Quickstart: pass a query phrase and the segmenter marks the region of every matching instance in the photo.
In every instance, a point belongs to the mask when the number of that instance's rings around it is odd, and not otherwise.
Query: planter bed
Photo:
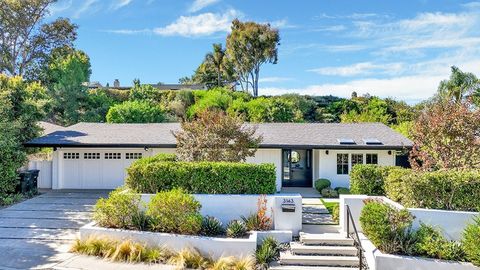
[[[85,240],[92,236],[109,238],[117,240],[131,240],[135,242],[144,243],[148,246],[155,247],[165,247],[173,251],[180,251],[186,248],[196,248],[203,256],[215,259],[227,256],[234,256],[238,258],[254,255],[257,246],[268,236],[272,236],[280,242],[289,242],[292,238],[292,231],[273,231],[251,232],[248,238],[205,237],[207,236],[184,235],[165,233],[107,228],[96,226],[95,221],[80,228],[80,239]]]

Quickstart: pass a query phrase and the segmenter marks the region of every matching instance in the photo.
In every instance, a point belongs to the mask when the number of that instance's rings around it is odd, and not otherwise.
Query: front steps
[[[353,239],[345,237],[346,235],[339,233],[326,233],[318,234],[300,233],[300,242],[291,242],[289,251],[281,252],[278,265],[271,267],[272,270],[291,270],[295,269],[302,270],[339,270],[358,269],[359,263],[359,259],[357,256],[357,250],[353,245]]]

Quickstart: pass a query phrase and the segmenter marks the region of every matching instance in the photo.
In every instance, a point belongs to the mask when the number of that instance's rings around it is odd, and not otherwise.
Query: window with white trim
[[[378,154],[366,154],[366,164],[378,164]]]
[[[363,164],[363,154],[351,154],[351,167],[353,168],[354,165],[359,164]]]
[[[84,153],[84,159],[100,159],[100,153]]]
[[[105,159],[121,159],[121,153],[105,153]]]
[[[342,174],[340,175],[347,174],[348,174],[349,168],[348,169],[349,161],[348,163],[349,157],[348,159],[348,154],[337,154],[337,174]]]
[[[68,153],[63,153],[63,158],[66,159],[79,159],[80,156],[79,153],[78,153],[66,152]]]
[[[125,158],[128,159],[138,159],[142,158],[143,154],[141,153],[126,153]]]

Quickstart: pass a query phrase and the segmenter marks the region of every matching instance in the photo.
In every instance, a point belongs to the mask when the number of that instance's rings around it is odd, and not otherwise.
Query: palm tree
[[[452,72],[448,80],[441,81],[439,87],[438,91],[438,95],[441,99],[446,100],[452,100],[457,103],[458,103],[467,98],[474,98],[480,94],[480,81],[473,73],[461,71],[458,67],[452,65],[451,70]]]
[[[221,78],[223,70],[224,61],[225,53],[225,49],[222,48],[222,44],[218,43],[220,44],[213,44],[213,52],[208,53],[206,56],[207,61],[208,61],[214,65],[217,75],[217,86],[220,87],[221,85]]]

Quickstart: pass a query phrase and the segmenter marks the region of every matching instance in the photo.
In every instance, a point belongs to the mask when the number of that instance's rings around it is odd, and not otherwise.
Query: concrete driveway
[[[76,237],[79,228],[90,221],[93,207],[97,199],[107,195],[108,191],[96,191],[92,192],[84,191],[49,191],[39,196],[0,210],[0,269],[48,269],[68,259],[75,255],[67,252]]]

